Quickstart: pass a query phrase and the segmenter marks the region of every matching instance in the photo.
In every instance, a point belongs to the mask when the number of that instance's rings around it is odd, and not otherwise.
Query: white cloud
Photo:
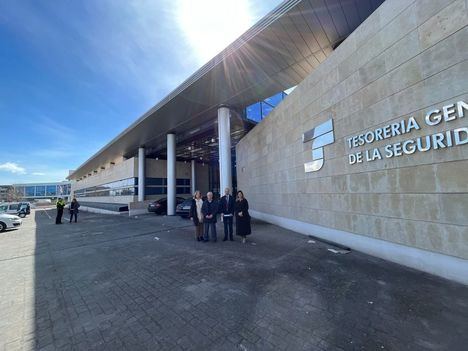
[[[68,169],[63,169],[48,167],[44,173],[40,171],[32,173],[29,172],[21,174],[16,174],[4,173],[0,172],[0,184],[36,183],[39,182],[47,182],[64,181],[68,175]]]
[[[22,167],[15,163],[9,162],[5,162],[7,163],[0,164],[0,171],[4,171],[16,174],[26,174],[26,169]]]

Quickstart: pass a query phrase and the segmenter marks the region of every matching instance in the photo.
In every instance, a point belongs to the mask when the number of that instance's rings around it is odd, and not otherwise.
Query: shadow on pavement
[[[325,350],[383,349],[406,350],[442,349],[447,350],[461,350],[468,341],[465,328],[468,322],[467,287],[409,269],[356,252],[340,255],[327,251],[328,246],[320,242],[308,243],[309,238],[262,222],[254,222],[252,240],[246,245],[237,242],[199,243],[194,240],[194,229],[190,222],[173,217],[144,216],[136,218],[81,213],[77,224],[54,225],[55,212],[36,211],[35,296],[35,345],[38,350]],[[218,239],[222,238],[222,228],[218,225]]]

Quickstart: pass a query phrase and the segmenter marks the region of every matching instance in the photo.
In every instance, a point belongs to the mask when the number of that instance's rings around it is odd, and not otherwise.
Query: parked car
[[[8,229],[16,228],[20,227],[22,223],[22,219],[19,217],[15,215],[11,215],[6,213],[0,213],[0,232],[2,232]]]
[[[25,208],[27,216],[28,214],[29,216],[31,208],[31,204],[28,202],[19,202],[20,206]]]
[[[0,204],[0,213],[5,213],[7,214],[16,215],[22,218],[26,217],[27,212],[27,208],[25,205],[21,205],[21,203],[13,202],[11,203],[4,203]]]
[[[183,218],[189,218],[190,216],[190,210],[192,202],[192,198],[189,198],[180,204],[176,206],[176,215],[178,215]],[[203,195],[202,200],[205,201],[206,201],[207,197]]]
[[[166,214],[167,212],[167,198],[162,198],[160,199],[150,203],[148,206],[148,212],[153,212],[160,215],[162,214]],[[183,202],[185,199],[180,197],[176,197],[176,206]]]
[[[190,211],[192,200],[192,198],[191,198],[184,200],[184,201],[176,206],[176,215],[178,215],[183,218],[189,218],[190,216]]]

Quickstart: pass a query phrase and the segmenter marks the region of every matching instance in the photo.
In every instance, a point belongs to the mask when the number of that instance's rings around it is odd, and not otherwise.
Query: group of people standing
[[[69,222],[72,223],[72,222],[73,217],[76,224],[80,205],[75,196],[69,206],[70,218]],[[62,224],[62,218],[64,209],[66,205],[66,203],[62,198],[58,198],[57,202],[56,203],[57,212],[56,219],[56,224]]]
[[[202,242],[206,242],[210,241],[210,232],[213,243],[217,241],[216,225],[218,213],[224,224],[224,237],[223,241],[234,241],[233,232],[233,225],[234,217],[236,220],[236,235],[241,236],[243,244],[246,242],[246,237],[251,234],[250,216],[248,210],[248,201],[246,200],[242,191],[238,191],[235,198],[231,193],[230,189],[226,188],[224,194],[219,201],[214,199],[212,192],[208,192],[206,196],[206,200],[203,200],[201,192],[197,190],[192,201],[190,212],[190,217],[195,226],[195,230],[196,240]]]

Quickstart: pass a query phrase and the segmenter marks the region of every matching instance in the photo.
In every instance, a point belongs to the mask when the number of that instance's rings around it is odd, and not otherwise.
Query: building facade
[[[52,200],[56,199],[60,197],[68,201],[70,197],[71,185],[71,181],[64,181],[62,182],[38,183],[12,184],[12,186],[17,194],[22,197],[22,201],[31,201],[48,199]]]
[[[130,206],[132,214],[145,213],[147,202],[167,196],[167,189],[166,160],[144,158],[145,163],[144,168],[145,178],[143,182],[143,189],[145,196],[142,203],[138,204],[139,193],[142,187],[139,178],[139,157],[134,157],[126,160],[122,159],[101,167],[99,171],[93,172],[78,180],[72,181],[72,195],[77,197],[81,203],[89,207],[97,207],[110,208],[102,204],[117,204]],[[194,187],[204,192],[208,191],[208,164],[182,162],[176,162],[176,195],[185,198],[191,196]],[[192,165],[195,169],[192,173]],[[195,179],[194,174],[199,176]]]
[[[237,145],[238,185],[247,195],[253,216],[290,229],[340,243],[361,251],[425,271],[468,283],[467,261],[468,257],[468,120],[468,20],[467,1],[386,1],[356,30],[265,119],[249,132]]]
[[[108,163],[102,165],[78,179],[72,178],[72,194],[89,206],[111,208],[102,204],[113,204],[128,205],[132,208],[138,206],[139,180],[139,156],[127,159],[119,157]],[[197,148],[190,146],[190,155],[178,155],[185,156],[190,160],[176,161],[175,195],[186,198],[192,196],[195,190],[199,190],[204,194],[210,190],[217,195],[221,194],[219,164],[217,158],[204,154],[195,158],[191,157],[191,152],[197,152]],[[153,201],[167,196],[167,161],[156,156],[153,158],[145,157],[144,201]],[[258,122],[264,118],[288,95],[284,92],[280,92],[272,96],[248,106],[243,112],[243,117],[247,120]],[[231,175],[234,189],[236,186],[236,169],[235,151],[231,158]],[[214,135],[201,143],[216,148],[218,144]],[[133,214],[143,213],[145,204],[141,204],[137,210],[130,211]]]
[[[175,196],[189,197],[195,188],[221,193],[225,187],[243,190],[249,202],[252,216],[305,234],[311,235],[427,272],[468,284],[468,187],[465,178],[468,170],[467,131],[468,75],[467,0],[404,0],[330,1],[286,0],[94,155],[70,175],[73,193],[88,205],[127,203],[131,214],[145,212],[147,202],[163,196],[168,198],[168,215],[175,214]],[[291,94],[282,93],[295,86]]]

